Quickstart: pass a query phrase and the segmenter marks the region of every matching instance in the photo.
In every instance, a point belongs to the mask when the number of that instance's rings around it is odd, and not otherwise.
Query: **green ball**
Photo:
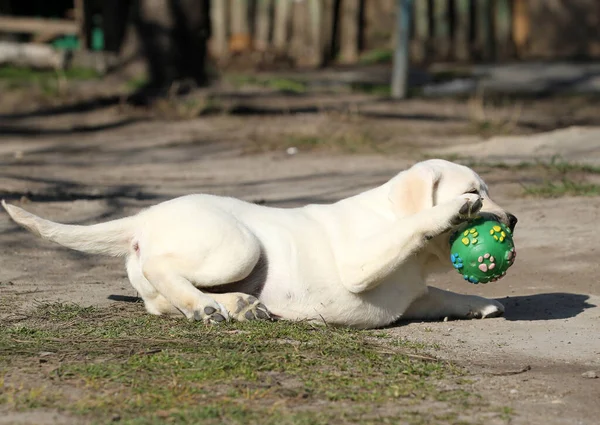
[[[515,262],[516,254],[511,231],[506,225],[497,221],[480,218],[463,224],[457,230],[450,238],[451,250],[450,258],[454,268],[468,281],[475,284],[493,282],[503,277],[508,269]]]

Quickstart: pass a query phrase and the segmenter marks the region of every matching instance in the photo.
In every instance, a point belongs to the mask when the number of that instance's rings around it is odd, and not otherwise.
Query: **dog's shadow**
[[[550,320],[565,319],[575,317],[585,310],[597,306],[588,302],[589,296],[583,294],[561,293],[545,293],[523,296],[507,297],[496,300],[503,304],[505,308],[504,319],[511,321],[527,321]],[[119,302],[132,303],[141,303],[142,299],[134,296],[114,295],[109,295],[108,299]]]
[[[522,296],[508,297],[496,300],[504,305],[505,309],[504,319],[511,321],[528,321],[565,319],[575,317],[585,310],[597,306],[588,302],[589,296],[584,294],[562,293],[545,293]]]

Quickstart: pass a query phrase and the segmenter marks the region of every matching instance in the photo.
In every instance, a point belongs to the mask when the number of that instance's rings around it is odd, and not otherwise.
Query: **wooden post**
[[[219,0],[211,2],[211,23],[212,27],[211,34],[211,48],[212,54],[219,59],[224,60],[227,56],[229,51],[228,46],[228,19],[227,0]]]
[[[323,64],[333,59],[333,44],[335,35],[334,32],[334,0],[320,0],[319,3],[321,5],[322,13],[321,20],[322,22],[320,30],[320,50]]]
[[[449,4],[448,0],[434,0],[434,8],[433,13],[434,17],[435,45],[436,54],[438,59],[446,60],[449,56],[451,44],[449,14]]]
[[[229,52],[243,52],[249,50],[251,46],[251,41],[248,18],[248,0],[232,0],[231,6],[231,33],[229,43]]]
[[[470,32],[470,0],[455,0],[455,34],[454,43],[455,49],[454,53],[457,60],[462,61],[466,61],[469,59],[470,51],[470,42],[469,38]]]
[[[414,2],[414,15],[415,35],[413,45],[413,57],[416,62],[421,63],[426,60],[429,55],[430,32],[429,17],[429,2],[426,0],[418,0]]]
[[[323,43],[323,36],[325,29],[323,19],[323,10],[324,6],[321,0],[308,0],[308,13],[310,30],[309,45],[309,59],[308,59],[310,66],[317,67],[321,66],[324,60]]]
[[[292,2],[292,27],[289,50],[297,66],[307,66],[307,47],[310,34],[308,5],[306,0],[301,0]]]
[[[479,0],[476,4],[476,15],[477,19],[476,24],[476,36],[479,53],[482,59],[489,60],[494,57],[493,31],[492,30],[491,16],[492,8],[491,0]]]
[[[340,52],[340,62],[347,64],[352,64],[358,62],[359,52],[358,46],[360,31],[359,26],[360,0],[343,0],[341,8],[341,13]]]
[[[391,93],[393,98],[402,99],[407,96],[407,92],[409,69],[409,45],[410,27],[412,7],[412,0],[396,0],[396,39],[395,46]]]
[[[273,0],[257,0],[255,23],[255,29],[254,48],[259,51],[264,51],[268,50],[269,43],[270,17],[270,13]]]
[[[81,49],[87,49],[88,45],[89,45],[88,41],[86,25],[85,12],[85,4],[84,0],[74,0],[74,15],[78,28],[78,33],[79,45]]]
[[[522,57],[526,52],[529,41],[530,33],[529,10],[528,0],[513,0],[512,27],[512,38],[517,56]]]
[[[275,0],[275,11],[274,30],[273,39],[275,48],[280,52],[284,52],[287,48],[288,36],[288,31],[290,19],[290,14],[291,10],[290,5],[290,0]]]
[[[494,26],[496,47],[495,51],[496,53],[496,59],[502,60],[508,58],[512,52],[511,21],[511,9],[510,0],[495,0]]]

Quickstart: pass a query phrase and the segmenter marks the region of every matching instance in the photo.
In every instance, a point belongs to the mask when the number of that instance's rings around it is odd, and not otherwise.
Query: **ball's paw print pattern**
[[[506,238],[507,234],[507,231],[510,235],[510,231],[508,228],[504,229],[501,226],[497,225],[490,229],[490,234],[493,238],[494,240],[498,242],[503,243]]]
[[[486,253],[482,256],[478,256],[478,263],[479,263],[478,267],[483,273],[493,270],[496,266],[495,259],[490,253]],[[486,260],[488,261],[483,261]]]
[[[514,247],[512,247],[510,251],[507,252],[505,256],[506,260],[508,260],[511,266],[515,261],[516,257],[516,251]]]
[[[479,234],[475,228],[464,230],[461,241],[465,246],[471,245],[475,245],[479,242],[478,241]]]
[[[453,265],[457,270],[459,270],[463,268],[463,262],[459,255],[456,252],[455,254],[451,254],[450,258]]]
[[[451,254],[450,258],[454,268],[461,272],[464,267],[464,264],[458,253],[453,253],[455,254]],[[477,284],[479,283],[479,279],[476,277],[471,275],[463,274],[463,278],[468,281],[472,283]]]
[[[482,256],[478,256],[478,269],[485,273],[492,272],[496,267],[496,258],[489,253],[486,253]],[[490,282],[495,282],[501,278],[507,273],[504,271],[499,274],[495,274],[491,276]]]
[[[463,276],[464,280],[465,280],[469,282],[474,284],[478,284],[479,283],[479,279],[478,281],[477,277],[471,275],[471,276],[464,274]]]

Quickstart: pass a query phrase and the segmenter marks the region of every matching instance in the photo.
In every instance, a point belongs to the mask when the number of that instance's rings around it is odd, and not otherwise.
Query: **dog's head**
[[[517,222],[516,217],[502,208],[491,199],[488,192],[488,187],[480,176],[468,167],[440,159],[434,159],[418,163],[409,169],[401,173],[392,181],[390,197],[395,213],[400,216],[407,216],[415,214],[452,200],[466,193],[478,194],[482,197],[483,204],[479,215],[497,220],[507,225],[513,231]],[[449,243],[450,231],[432,239],[425,249],[437,257],[445,264],[449,255]]]

